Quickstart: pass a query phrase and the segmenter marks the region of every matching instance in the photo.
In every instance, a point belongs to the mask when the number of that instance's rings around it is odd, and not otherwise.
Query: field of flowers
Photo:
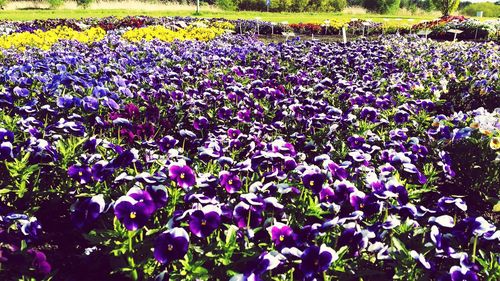
[[[135,19],[123,21],[86,19],[0,24],[0,280],[314,280],[500,280],[499,216],[500,158],[500,45],[493,42],[438,42],[411,36],[384,36],[374,40],[359,40],[345,44],[295,39],[280,43],[266,43],[238,29],[256,22],[180,19]]]

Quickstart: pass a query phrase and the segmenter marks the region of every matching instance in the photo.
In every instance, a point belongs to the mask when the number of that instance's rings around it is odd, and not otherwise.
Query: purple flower
[[[413,250],[409,252],[411,253],[410,254],[416,261],[420,261],[419,262],[423,267],[427,269],[431,269],[431,264],[427,260],[423,254],[419,254],[419,253]]]
[[[30,217],[29,219],[27,218],[22,218],[17,221],[21,230],[22,234],[32,239],[36,239],[38,235],[42,228],[36,217]]]
[[[347,140],[351,149],[356,149],[361,148],[364,143],[365,143],[365,139],[363,137],[355,136],[350,136]]]
[[[452,266],[450,269],[449,273],[450,275],[451,281],[475,281],[479,280],[477,274],[468,268],[466,267],[456,266]]]
[[[159,148],[161,152],[166,153],[171,149],[175,147],[175,146],[178,142],[178,140],[171,136],[169,136],[167,135],[159,140],[157,143]]]
[[[237,129],[232,128],[228,129],[227,133],[229,137],[229,138],[233,139],[237,139],[239,135],[240,136],[241,135],[241,131],[238,129]]]
[[[349,175],[346,169],[335,163],[335,162],[332,161],[328,163],[327,166],[329,170],[332,174],[332,176],[340,180],[344,180],[347,179],[348,175]]]
[[[323,244],[322,243],[321,247],[315,246],[316,245],[311,246],[304,251],[301,256],[301,263],[299,266],[299,268],[305,277],[310,277],[318,273],[320,273],[328,269],[332,262],[336,261],[339,258],[336,252],[332,249]]]
[[[156,240],[154,248],[154,256],[156,260],[163,264],[168,263],[181,258],[187,253],[189,245],[189,237],[187,232],[182,228],[177,227],[170,230],[164,232],[160,234]]]
[[[231,173],[229,172],[223,171],[219,173],[220,177],[219,178],[221,186],[225,188],[227,192],[231,194],[236,192],[240,190],[242,185],[241,181],[238,176]]]
[[[8,142],[0,142],[0,161],[2,160],[6,160],[11,159],[14,157],[13,152],[13,147],[12,143]]]
[[[467,206],[464,200],[460,198],[442,197],[438,200],[438,204],[437,204],[440,209],[445,212],[450,210],[450,205],[453,205],[464,212],[467,211]]]
[[[371,107],[365,107],[361,110],[360,117],[362,119],[364,119],[371,122],[375,122],[377,118],[377,111],[375,108]]]
[[[294,244],[294,240],[293,229],[289,226],[282,223],[277,222],[272,226],[267,228],[268,231],[271,237],[271,239],[275,244],[278,249],[285,247],[290,247]]]
[[[105,206],[105,202],[102,194],[89,198],[85,198],[79,199],[71,206],[71,219],[73,223],[77,228],[82,229],[86,228],[97,219],[100,214],[104,211]]]
[[[203,238],[207,237],[215,230],[220,226],[221,220],[221,210],[215,206],[209,205],[202,208],[202,210],[197,210],[193,212],[190,216],[189,227],[192,233],[198,237]]]
[[[190,187],[194,186],[196,182],[196,177],[194,172],[189,166],[185,165],[171,165],[169,169],[169,175],[170,179],[175,180],[178,186],[182,187],[183,189],[187,189]]]
[[[250,228],[254,228],[260,225],[263,219],[259,206],[250,205],[244,202],[239,202],[235,207],[233,213],[233,217],[238,227],[243,228],[249,227]]]
[[[87,166],[73,165],[68,168],[68,175],[73,179],[83,184],[89,183],[92,179],[92,173],[91,168]]]
[[[394,116],[394,120],[397,124],[401,124],[407,122],[408,122],[409,118],[409,114],[405,111],[399,110],[399,112],[398,110]]]
[[[124,225],[127,230],[132,231],[143,227],[149,219],[155,210],[155,204],[150,194],[146,191],[140,189],[140,188],[135,187],[130,189],[127,195],[121,197],[115,202],[114,209],[114,213],[117,218]]]
[[[168,201],[168,192],[165,185],[150,185],[146,187],[146,190],[150,195],[155,205],[155,208],[158,209],[162,208],[166,206]]]
[[[32,255],[33,259],[32,265],[34,268],[36,272],[40,277],[44,277],[50,274],[51,270],[52,270],[51,266],[48,262],[46,256],[43,252],[34,249],[30,249],[26,252],[31,255]]]
[[[353,227],[351,228],[346,228],[338,238],[337,247],[348,246],[350,251],[354,256],[358,256],[361,250],[367,248],[369,239],[374,238],[376,234],[369,230],[363,229],[365,230],[358,230]]]
[[[321,191],[326,180],[326,175],[325,175],[321,173],[313,172],[309,171],[304,174],[302,178],[302,181],[305,188],[311,189],[314,194],[318,194]]]
[[[82,104],[85,111],[97,111],[99,108],[99,104],[98,100],[94,97],[90,96],[87,96],[82,99]]]
[[[196,118],[193,123],[193,127],[197,130],[199,131],[205,129],[209,126],[209,122],[207,118],[201,116],[201,117]]]
[[[92,178],[97,181],[102,182],[106,180],[107,179],[111,178],[114,172],[114,168],[106,161],[105,160],[101,160],[96,163],[92,166]]]
[[[14,133],[10,131],[3,128],[0,128],[0,142],[8,142],[12,143],[14,140]]]

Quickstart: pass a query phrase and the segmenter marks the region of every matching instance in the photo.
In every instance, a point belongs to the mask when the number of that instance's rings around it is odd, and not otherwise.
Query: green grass
[[[265,21],[281,22],[286,20],[290,23],[320,23],[327,19],[334,20],[350,20],[351,18],[370,19],[377,22],[381,22],[385,19],[393,20],[397,18],[402,19],[405,23],[409,19],[415,19],[414,23],[423,20],[430,20],[435,19],[435,16],[408,16],[369,14],[361,14],[357,15],[347,14],[321,13],[278,13],[256,12],[243,11],[241,12],[219,11],[204,11],[199,15],[194,15],[194,10],[184,10],[174,9],[171,11],[166,10],[158,11],[131,10],[121,9],[90,9],[86,10],[80,9],[74,9],[64,10],[8,10],[0,12],[0,19],[22,21],[38,19],[61,18],[103,17],[112,16],[122,17],[132,15],[145,15],[158,17],[161,16],[191,16],[205,18],[247,19],[254,19],[258,17]],[[483,17],[481,20],[495,19]]]
[[[431,16],[399,16],[368,14],[353,15],[347,14],[319,13],[277,13],[255,12],[204,11],[197,17],[212,18],[243,19],[254,19],[259,16],[265,21],[272,21],[276,22],[287,21],[290,23],[297,23],[301,22],[308,23],[320,23],[327,19],[334,20],[348,20],[352,18],[367,19],[382,22],[384,18],[392,19],[399,18],[405,20],[410,19],[415,19],[415,23],[421,20],[430,20],[435,18]],[[110,16],[124,17],[130,15],[167,16],[195,16],[192,10],[153,11],[131,10],[120,9],[112,10],[105,9],[101,10],[94,10],[90,9],[86,10],[80,9],[74,10],[9,10],[0,12],[0,19],[4,19],[21,21],[38,19],[59,18],[105,17]]]

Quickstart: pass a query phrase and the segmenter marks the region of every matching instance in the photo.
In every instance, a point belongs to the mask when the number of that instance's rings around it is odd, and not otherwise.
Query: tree
[[[292,3],[292,10],[295,12],[304,12],[306,9],[309,3],[309,0],[293,0]]]
[[[443,15],[443,16],[447,16],[454,12],[458,7],[460,2],[460,0],[432,0],[434,5],[440,10]]]
[[[329,5],[331,5],[333,11],[338,12],[342,12],[347,6],[347,1],[345,0],[330,0],[329,3]]]
[[[370,11],[379,13],[384,14],[391,14],[396,12],[399,8],[400,4],[400,0],[365,0],[363,4],[363,7]]]

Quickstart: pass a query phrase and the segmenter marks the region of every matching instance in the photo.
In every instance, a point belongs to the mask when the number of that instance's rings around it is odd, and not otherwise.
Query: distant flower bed
[[[46,31],[37,30],[33,32],[29,32],[13,33],[9,35],[0,35],[0,48],[8,49],[13,48],[21,50],[25,50],[28,47],[35,47],[46,50],[50,49],[52,45],[61,40],[75,40],[84,43],[92,43],[103,39],[106,33],[102,28],[91,28],[87,30],[79,32],[67,27],[62,26]]]
[[[444,17],[437,20],[412,25],[409,20],[388,20],[382,23],[359,19],[341,21],[337,20],[331,20],[320,23],[301,23],[293,24],[255,20],[200,19],[188,17],[159,17],[132,16],[121,18],[112,17],[102,18],[88,18],[80,20],[72,19],[54,19],[12,23],[0,20],[0,34],[6,34],[22,32],[33,32],[37,30],[47,31],[58,27],[65,26],[77,31],[81,31],[91,28],[100,28],[106,31],[115,31],[156,26],[162,26],[168,29],[184,28],[192,24],[199,22],[211,27],[227,30],[231,30],[237,33],[252,33],[264,35],[279,34],[292,31],[297,34],[312,35],[340,35],[342,27],[346,27],[347,33],[360,35],[401,34],[415,33],[421,30],[428,30],[432,31],[429,37],[439,39],[453,39],[454,35],[447,32],[451,29],[460,29],[465,32],[458,35],[457,39],[484,39],[490,36],[495,36],[500,29],[500,24],[499,20],[483,22],[461,16],[454,16]]]
[[[430,38],[441,39],[452,39],[456,37],[448,31],[452,30],[459,30],[463,32],[457,35],[457,39],[483,39],[497,34],[500,30],[500,20],[483,22],[473,19],[467,18],[463,16],[449,16],[433,21],[416,24],[411,28],[414,30],[430,30],[431,32],[429,35]]]
[[[152,26],[141,28],[132,29],[127,31],[123,34],[123,38],[131,41],[150,40],[157,39],[162,41],[185,40],[197,40],[206,41],[214,39],[216,37],[226,33],[226,29],[219,28],[215,27],[209,27],[203,24],[204,25],[191,25],[185,28],[181,28],[176,30],[172,30],[162,26]],[[233,26],[229,25],[226,27],[230,28]]]

